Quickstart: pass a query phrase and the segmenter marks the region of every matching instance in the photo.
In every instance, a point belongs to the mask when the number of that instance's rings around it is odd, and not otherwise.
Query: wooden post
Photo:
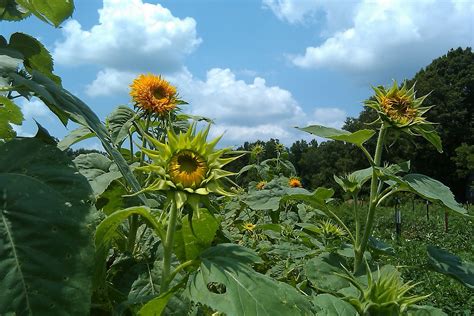
[[[400,207],[400,202],[398,198],[396,198],[395,201],[395,222],[397,239],[399,239],[401,235],[401,213],[399,205]]]
[[[426,213],[427,221],[429,221],[429,202],[430,201],[426,200]]]
[[[448,233],[448,212],[449,211],[445,210],[445,218],[444,216],[445,220],[445,233]]]

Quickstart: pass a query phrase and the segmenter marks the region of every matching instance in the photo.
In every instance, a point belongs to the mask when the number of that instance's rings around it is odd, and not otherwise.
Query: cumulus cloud
[[[99,65],[109,69],[113,68],[121,71],[158,69],[162,72],[172,72],[181,68],[184,56],[191,53],[202,41],[197,37],[195,20],[189,17],[181,19],[176,17],[167,9],[158,4],[145,3],[140,0],[103,0],[103,8],[99,10],[99,22],[88,30],[84,30],[80,23],[75,20],[71,20],[64,25],[63,30],[64,39],[55,43],[54,53],[55,61],[61,64],[70,65],[90,64]]]
[[[363,0],[355,8],[351,25],[331,34],[321,45],[307,48],[304,54],[291,57],[292,62],[299,67],[316,69],[322,67],[333,68],[353,72],[382,72],[386,70],[405,70],[417,67],[446,52],[449,48],[461,46],[472,46],[474,42],[474,19],[474,3],[468,1],[456,0],[437,2],[430,0],[421,0],[417,1],[405,0],[394,1],[386,0]]]
[[[124,92],[128,90],[129,86],[133,80],[137,75],[137,73],[128,71],[122,71],[112,68],[106,68],[103,70],[99,71],[96,78],[91,83],[87,85],[85,91],[87,95],[92,97],[103,96],[108,96],[117,93]]]
[[[32,119],[37,119],[41,117],[52,117],[51,111],[50,111],[42,101],[36,98],[34,98],[30,100],[23,99],[23,100],[20,105],[22,112],[24,116],[25,120]]]

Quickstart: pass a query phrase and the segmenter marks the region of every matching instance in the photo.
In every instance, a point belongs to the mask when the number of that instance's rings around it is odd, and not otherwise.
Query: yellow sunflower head
[[[294,177],[293,177],[289,179],[288,184],[290,187],[295,188],[301,188],[302,186],[301,182],[298,178]]]
[[[137,107],[142,109],[147,112],[156,114],[160,116],[164,116],[171,111],[175,109],[180,102],[178,99],[176,88],[160,76],[156,76],[152,74],[140,74],[133,82],[130,86],[131,88],[130,94]]]
[[[257,190],[261,190],[264,189],[264,188],[267,183],[266,181],[261,181],[256,184],[256,188]]]
[[[379,113],[381,119],[394,127],[404,128],[409,126],[428,123],[423,116],[431,107],[422,107],[422,103],[428,95],[418,98],[415,97],[414,85],[409,89],[405,82],[400,89],[396,81],[395,80],[392,87],[388,89],[384,87],[373,87],[375,94],[373,99],[366,101],[365,105],[374,109]]]
[[[208,195],[210,192],[228,196],[233,194],[223,188],[221,181],[234,174],[221,168],[240,156],[226,157],[222,156],[232,151],[228,148],[215,150],[215,147],[220,138],[219,137],[209,142],[206,141],[209,131],[210,126],[198,132],[196,130],[196,125],[193,123],[186,133],[175,134],[173,130],[168,131],[166,142],[161,142],[149,136],[147,138],[154,149],[141,149],[152,159],[151,163],[138,169],[156,176],[155,181],[143,190],[146,191],[154,191],[158,190],[167,191],[174,191],[187,194]]]
[[[247,222],[248,223],[244,223],[243,226],[244,229],[251,232],[252,231],[255,229],[256,225],[255,225],[251,223]]]

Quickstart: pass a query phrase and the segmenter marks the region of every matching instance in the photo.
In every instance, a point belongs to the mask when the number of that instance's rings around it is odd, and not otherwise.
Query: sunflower
[[[298,178],[294,177],[293,177],[289,179],[288,184],[290,187],[295,188],[301,188],[302,186],[301,182]]]
[[[394,127],[403,128],[415,125],[430,123],[422,116],[432,107],[423,107],[422,104],[425,99],[428,95],[416,98],[414,88],[414,84],[409,90],[405,82],[400,89],[396,81],[395,80],[392,87],[388,89],[384,87],[373,87],[375,94],[374,99],[366,101],[365,105],[376,110],[379,114],[381,119]]]
[[[133,82],[130,86],[131,88],[130,94],[137,107],[138,107],[149,113],[154,113],[163,116],[173,110],[181,102],[178,99],[176,88],[160,76],[156,76],[152,74],[140,74]]]
[[[256,184],[256,188],[257,190],[261,190],[264,189],[264,188],[267,183],[266,181],[261,181]]]
[[[244,223],[243,226],[244,229],[251,232],[252,231],[255,229],[256,225],[255,225],[251,223],[247,222],[248,223]]]
[[[180,204],[192,201],[195,207],[198,202],[197,196],[205,196],[211,193],[228,196],[233,195],[223,187],[222,180],[230,176],[236,174],[222,169],[223,166],[240,157],[236,156],[223,158],[222,156],[231,152],[229,148],[215,150],[216,145],[220,139],[220,136],[208,143],[206,139],[209,132],[210,126],[196,133],[196,125],[192,124],[186,133],[175,134],[173,130],[169,130],[167,136],[167,141],[163,143],[149,136],[147,138],[154,149],[142,148],[143,152],[151,158],[153,162],[137,169],[146,172],[155,179],[149,186],[143,189],[143,191],[173,191],[179,196]]]

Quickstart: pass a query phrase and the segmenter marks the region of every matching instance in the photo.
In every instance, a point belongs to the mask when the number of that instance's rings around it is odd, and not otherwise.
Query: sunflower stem
[[[369,238],[372,235],[374,220],[375,213],[378,200],[378,192],[379,180],[376,171],[376,167],[380,167],[384,142],[387,129],[385,125],[382,123],[379,133],[375,152],[374,163],[372,167],[372,177],[371,182],[370,193],[369,208],[367,216],[363,235],[359,242],[355,242],[354,252],[355,250],[354,272],[359,271],[362,265],[363,257],[365,250],[366,250]]]
[[[170,215],[169,217],[167,230],[165,239],[163,242],[164,253],[163,258],[163,265],[161,282],[160,289],[160,293],[165,293],[168,289],[171,281],[170,279],[171,259],[175,232],[177,219],[178,209],[174,200],[171,203]]]

